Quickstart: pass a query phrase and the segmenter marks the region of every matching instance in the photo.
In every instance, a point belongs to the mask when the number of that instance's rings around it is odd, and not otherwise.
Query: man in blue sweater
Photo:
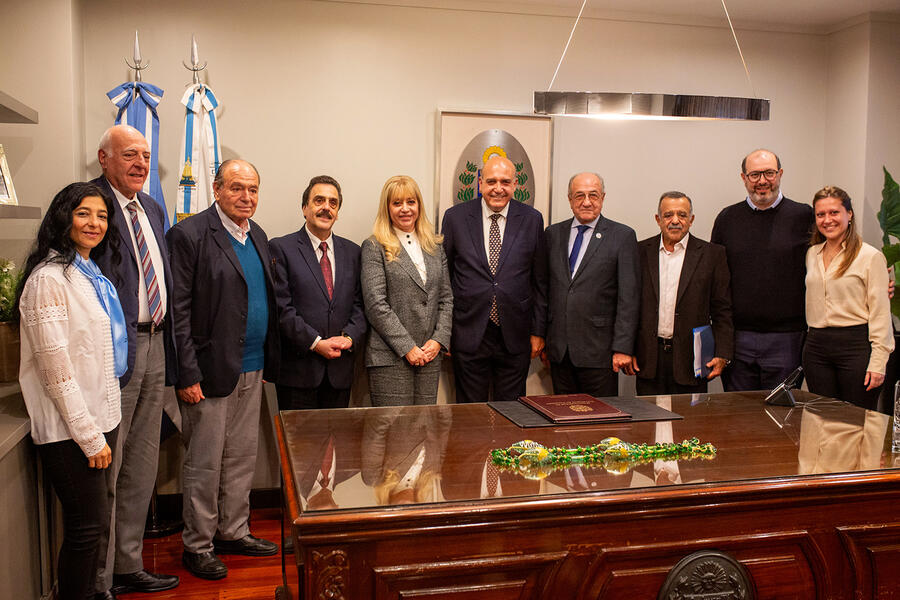
[[[811,205],[792,201],[781,193],[780,184],[783,172],[779,157],[769,150],[759,149],[746,156],[742,162],[741,176],[748,194],[745,199],[722,210],[717,216],[710,240],[725,247],[731,278],[733,317],[735,331],[733,363],[722,373],[725,391],[770,389],[776,386],[799,365],[806,328],[805,311],[805,259],[814,220]]]
[[[262,379],[271,377],[279,351],[274,288],[267,237],[261,228],[251,220],[258,202],[259,178],[256,168],[244,160],[228,160],[221,164],[213,183],[216,201],[213,206],[173,226],[167,234],[173,277],[172,301],[178,368],[176,387],[182,415],[185,450],[183,473],[184,566],[195,576],[207,579],[221,579],[228,570],[216,554],[271,555],[279,550],[274,543],[254,537],[249,531],[249,496],[256,460]]]

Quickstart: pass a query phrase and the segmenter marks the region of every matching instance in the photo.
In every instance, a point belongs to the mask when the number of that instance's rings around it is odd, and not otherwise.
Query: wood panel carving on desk
[[[329,510],[304,510],[302,494],[290,489],[305,473],[285,473],[287,500],[297,553],[296,568],[285,568],[285,583],[293,598],[341,600],[539,600],[656,599],[674,566],[694,552],[718,552],[734,559],[747,574],[746,598],[900,599],[900,471],[883,467],[887,422],[843,403],[815,404],[805,395],[796,408],[763,407],[761,395],[722,394],[700,401],[675,395],[668,407],[685,416],[685,422],[562,427],[540,431],[541,443],[573,446],[614,435],[629,441],[661,441],[684,430],[720,448],[716,460],[647,465],[623,475],[580,469],[557,473],[538,481],[498,479],[484,459],[487,448],[504,447],[525,436],[504,419],[494,420],[484,405],[451,406],[434,419],[424,414],[432,407],[411,407],[386,417],[388,409],[358,409],[352,440],[344,439],[341,425],[330,423],[342,443],[361,443],[366,434],[357,433],[360,415],[386,433],[379,454],[412,488],[419,469],[432,471],[427,498],[373,492],[360,475],[346,474]],[[278,427],[284,471],[301,468],[301,458],[287,449],[304,447],[294,437],[321,427],[322,411],[303,411],[305,415],[282,414]],[[703,561],[680,579],[704,599],[733,598],[727,585],[716,583],[728,570],[712,561]],[[838,431],[841,453],[831,444]]]

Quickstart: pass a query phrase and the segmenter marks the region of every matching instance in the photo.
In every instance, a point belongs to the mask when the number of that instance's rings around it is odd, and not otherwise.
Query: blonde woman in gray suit
[[[387,180],[382,190],[373,235],[362,244],[361,284],[366,316],[371,326],[365,355],[372,406],[390,406],[416,404],[434,404],[436,400],[442,350],[449,350],[453,304],[447,262],[441,243],[423,209],[421,192],[415,181],[407,176],[394,176]]]

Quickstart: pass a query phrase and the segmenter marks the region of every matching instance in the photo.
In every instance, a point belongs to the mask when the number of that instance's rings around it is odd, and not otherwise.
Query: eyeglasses
[[[746,177],[752,182],[758,182],[763,175],[767,180],[772,181],[778,175],[778,171],[770,169],[763,171],[755,171],[746,173]]]

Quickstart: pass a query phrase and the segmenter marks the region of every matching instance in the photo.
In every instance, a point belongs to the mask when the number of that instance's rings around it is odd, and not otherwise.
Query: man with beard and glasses
[[[694,219],[691,199],[681,192],[671,191],[660,196],[656,218],[661,233],[639,243],[642,277],[641,310],[634,369],[637,373],[636,390],[639,395],[652,395],[686,393],[706,393],[708,381],[720,375],[733,354],[733,331],[731,309],[730,279],[725,250],[722,246],[710,243],[688,234]],[[715,343],[715,357],[705,365],[711,370],[706,378],[695,377],[692,329],[711,324]]]
[[[282,354],[276,385],[279,408],[285,410],[325,408],[346,408],[349,403],[355,360],[353,352],[363,340],[367,328],[360,284],[360,246],[331,233],[343,201],[339,183],[331,176],[321,175],[312,178],[302,195],[301,209],[307,223],[300,231],[269,241],[274,268],[281,338]]]
[[[771,151],[759,148],[743,159],[741,177],[748,193],[745,199],[722,210],[716,219],[710,241],[725,246],[731,279],[735,334],[734,361],[722,374],[725,391],[772,389],[800,365],[805,330],[805,260],[813,223],[812,206],[791,201],[780,190],[782,171],[780,159]]]

